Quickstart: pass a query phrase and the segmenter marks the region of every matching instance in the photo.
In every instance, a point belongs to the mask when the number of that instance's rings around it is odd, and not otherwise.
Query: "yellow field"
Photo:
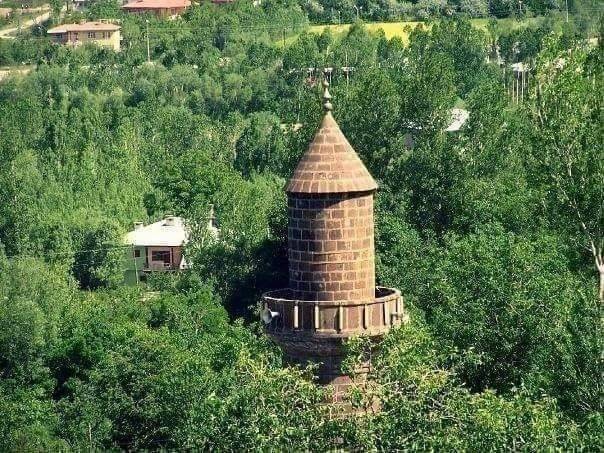
[[[401,22],[366,23],[365,26],[369,31],[383,30],[387,39],[395,37],[400,37],[406,45],[408,42],[410,31],[419,25],[428,29],[432,26],[426,23],[415,21],[405,21]],[[497,20],[500,29],[514,29],[519,27],[528,25],[530,23],[535,23],[540,19],[536,18],[526,19],[522,21],[507,18]],[[343,24],[341,25],[316,25],[310,27],[310,32],[320,34],[324,29],[329,28],[333,34],[341,34],[348,31],[352,24]],[[486,31],[487,25],[490,19],[472,19],[471,22],[475,27]],[[296,37],[290,37],[286,42],[290,43],[294,41]]]
[[[407,22],[396,22],[368,23],[364,26],[370,31],[374,31],[383,30],[387,39],[390,39],[394,37],[400,37],[407,44],[410,31],[418,25],[429,28],[429,25],[415,21],[409,21]],[[318,34],[322,33],[324,29],[329,28],[333,34],[340,34],[348,31],[351,25],[352,24],[343,24],[341,25],[319,25],[310,27],[310,31]]]

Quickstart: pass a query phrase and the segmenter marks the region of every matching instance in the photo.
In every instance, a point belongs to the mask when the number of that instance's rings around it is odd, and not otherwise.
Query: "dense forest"
[[[413,28],[408,42],[371,32],[359,21],[343,34],[308,33],[309,8],[329,10],[329,3],[269,0],[254,8],[250,1],[224,5],[200,4],[174,22],[124,16],[122,53],[89,46],[67,48],[48,42],[42,28],[19,40],[0,40],[0,64],[29,63],[36,66],[28,75],[16,74],[0,83],[0,451],[124,449],[283,450],[599,450],[603,448],[601,307],[604,302],[604,130],[603,125],[604,55],[599,18],[565,21],[554,15],[510,30],[491,22],[485,31],[457,16]],[[334,67],[331,82],[335,119],[380,186],[376,201],[377,276],[379,284],[401,288],[412,321],[390,332],[373,355],[372,383],[357,401],[380,399],[379,412],[348,418],[331,418],[323,402],[325,390],[313,382],[312,370],[284,366],[280,350],[263,334],[256,317],[261,293],[287,285],[287,208],[283,188],[321,119],[319,68]],[[123,234],[137,221],[158,221],[168,212],[188,219],[194,236],[186,248],[192,268],[179,274],[155,276],[140,286],[124,286]],[[507,63],[522,61],[532,68],[520,97],[514,76],[490,57],[497,46]],[[91,19],[121,15],[113,2],[98,2],[82,15]],[[465,107],[471,114],[459,132],[446,132],[452,107]],[[204,240],[209,204],[214,206],[221,234],[217,240]],[[363,342],[350,343],[350,361],[363,354]]]

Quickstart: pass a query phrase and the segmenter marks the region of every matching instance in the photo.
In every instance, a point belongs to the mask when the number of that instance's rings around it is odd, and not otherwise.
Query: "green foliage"
[[[87,10],[87,14],[90,19],[100,19],[114,17],[119,17],[121,14],[121,4],[116,0],[98,0],[92,3],[91,3]]]
[[[574,230],[577,242],[591,255],[600,279],[599,301],[604,301],[604,205],[601,201],[604,197],[604,162],[602,158],[604,138],[604,131],[602,127],[602,99],[597,94],[603,86],[603,60],[602,47],[596,50],[578,49],[572,54],[558,52],[559,40],[549,40],[545,51],[540,55],[538,79],[542,87],[531,113],[531,123],[541,131],[534,139],[537,148],[545,151],[539,156],[535,151],[529,158],[536,184],[543,184],[550,189],[546,201],[553,215],[564,219],[559,226],[563,230]]]
[[[472,393],[458,384],[453,372],[440,368],[446,353],[415,311],[412,323],[391,332],[374,354],[375,383],[368,388],[365,398],[380,397],[380,413],[344,420],[331,420],[321,404],[323,393],[309,381],[308,370],[283,369],[275,349],[240,323],[232,324],[207,286],[192,285],[179,291],[145,295],[132,288],[82,295],[60,280],[60,274],[34,261],[26,263],[5,263],[2,271],[29,272],[29,279],[48,291],[19,296],[22,279],[2,280],[2,292],[14,301],[27,296],[38,313],[36,323],[49,333],[39,333],[40,342],[29,341],[28,354],[38,365],[39,373],[27,373],[28,387],[4,376],[0,390],[0,403],[5,416],[0,424],[4,449],[91,448],[192,448],[230,450],[253,444],[263,449],[303,446],[315,451],[336,443],[345,448],[404,448],[415,450],[434,448],[485,450],[517,445],[527,449],[566,448],[595,445],[598,421],[592,418],[584,431],[560,414],[551,398],[532,399],[524,389],[505,398],[491,391]],[[23,336],[23,325],[17,323],[13,329],[2,329],[13,337]],[[3,322],[15,317],[5,310],[0,315]]]
[[[454,15],[476,17],[496,16],[500,18],[514,16],[519,13],[518,3],[511,0],[492,0],[488,2],[484,0],[415,0],[408,2],[401,0],[364,0],[356,3],[348,0],[314,0],[315,1],[299,1],[311,19],[320,23],[351,23],[360,17],[364,20],[377,21],[394,21],[403,18],[418,20],[427,20]],[[522,14],[529,12],[540,15],[557,11],[560,6],[556,3],[542,0],[528,0],[521,5]],[[359,7],[358,16],[355,6]]]
[[[230,184],[212,198],[219,213],[220,236],[218,240],[208,240],[202,227],[194,239],[194,246],[189,249],[194,263],[193,270],[204,279],[212,281],[232,314],[237,315],[249,315],[248,309],[255,306],[262,292],[280,285],[285,285],[287,281],[286,270],[286,215],[285,198],[282,191],[283,180],[258,176],[249,182],[235,177],[230,180]],[[193,217],[197,219],[200,226],[206,227],[205,213]]]
[[[149,17],[151,64],[146,63],[147,18],[118,14],[116,2],[95,2],[86,13],[88,18],[120,17],[124,39],[120,54],[90,46],[64,48],[39,39],[0,40],[0,64],[39,63],[28,76],[13,76],[0,83],[0,409],[0,450],[214,449],[305,450],[601,450],[600,318],[593,272],[602,238],[601,51],[575,44],[589,24],[561,26],[556,20],[508,32],[489,25],[490,40],[464,20],[447,20],[411,32],[409,46],[355,23],[343,36],[303,34],[293,37],[308,21],[297,1],[195,5],[175,22]],[[380,184],[375,215],[378,283],[401,288],[412,322],[390,333],[378,347],[365,340],[352,342],[348,365],[372,357],[374,374],[365,394],[357,392],[355,401],[370,408],[377,398],[382,410],[362,417],[332,420],[309,370],[283,367],[280,354],[253,321],[261,292],[287,285],[286,212],[283,187],[320,121],[320,77],[306,68],[331,66],[335,114],[346,136]],[[121,287],[122,235],[134,221],[159,219],[168,213],[185,216],[193,234],[186,248],[190,271],[153,278],[138,288]],[[485,62],[486,46],[499,45],[506,60],[536,59],[535,86],[520,106],[510,102],[501,69]],[[392,8],[428,16],[452,6],[470,14],[484,14],[485,3],[422,1],[414,5],[364,1],[360,16],[388,18]],[[303,4],[315,17],[351,19],[356,15],[351,2]],[[471,117],[459,132],[445,132],[453,106],[468,108]],[[219,229],[217,237],[207,231],[209,204],[214,205]],[[507,15],[517,4],[490,2],[491,14]],[[526,2],[533,12],[550,8],[538,2]],[[355,67],[347,78],[339,68]]]
[[[398,445],[405,445],[414,450],[436,449],[481,451],[515,447],[539,450],[563,444],[573,439],[573,428],[557,416],[555,406],[551,400],[533,402],[520,392],[509,399],[504,399],[492,392],[473,394],[455,384],[452,376],[444,370],[434,369],[434,361],[438,353],[426,332],[420,327],[409,326],[395,332],[384,345],[384,354],[379,360],[383,364],[382,379],[387,380],[383,395],[384,407],[381,438],[385,448],[392,448]]]
[[[286,139],[281,129],[279,118],[268,112],[258,112],[250,115],[249,120],[236,145],[236,156],[234,160],[234,167],[247,177],[250,173],[260,173],[267,171],[286,177],[297,162],[296,156],[289,153],[286,147]]]
[[[56,338],[56,323],[60,316],[60,303],[65,303],[73,297],[73,285],[62,276],[59,270],[50,269],[38,260],[29,258],[9,260],[0,255],[0,299],[2,303],[0,307],[0,362],[2,378],[9,382],[20,384],[29,384],[38,383],[49,384],[46,366],[42,359],[52,346]]]
[[[572,369],[584,369],[589,363],[575,364],[572,351],[572,334],[569,330],[572,314],[579,307],[588,307],[594,303],[592,294],[584,282],[578,281],[565,269],[564,249],[556,252],[556,237],[542,236],[528,240],[497,229],[491,229],[473,234],[463,239],[449,238],[445,244],[445,251],[436,264],[433,291],[422,301],[440,335],[468,355],[460,372],[473,388],[495,387],[500,389],[532,380],[532,370],[538,370],[540,382],[537,388],[548,387],[547,370],[563,379]],[[592,352],[598,343],[593,343]],[[591,341],[597,341],[593,335]]]
[[[357,151],[363,158],[371,172],[378,177],[382,176],[392,158],[388,148],[397,133],[400,103],[397,87],[383,71],[375,69],[363,75],[353,86],[342,108],[342,127],[345,134],[354,145]]]
[[[0,448],[4,451],[37,451],[60,450],[67,448],[67,443],[54,437],[54,430],[59,422],[54,409],[54,404],[41,392],[37,389],[16,388],[3,381],[0,385],[0,410],[3,416],[0,422]]]
[[[413,322],[391,332],[373,353],[375,358],[375,381],[363,395],[366,401],[379,400],[381,408],[377,415],[369,419],[355,419],[351,431],[356,433],[345,438],[349,449],[407,449],[412,451],[443,450],[486,451],[515,448],[538,450],[553,448],[571,449],[586,446],[577,425],[571,422],[559,413],[554,400],[545,397],[535,399],[524,390],[517,390],[505,398],[490,390],[474,393],[459,384],[454,373],[438,367],[445,353],[431,335],[426,325],[416,317]],[[358,347],[364,347],[362,343],[353,346],[353,351],[358,354]]]
[[[83,289],[94,289],[103,286],[114,286],[121,283],[124,270],[122,261],[123,249],[120,232],[116,227],[105,224],[86,232],[80,243],[81,250],[76,253],[72,267],[74,276],[79,282]]]
[[[441,21],[433,26],[427,40],[427,33],[417,30],[412,33],[418,33],[410,46],[412,54],[416,52],[424,53],[437,52],[446,55],[451,61],[453,65],[453,77],[459,93],[463,97],[472,90],[484,67],[486,37],[484,33],[472,26],[470,22],[466,20]]]
[[[321,433],[322,426],[314,423],[319,416],[321,392],[299,372],[279,369],[278,355],[240,324],[229,324],[226,312],[203,285],[182,295],[165,293],[157,298],[147,299],[131,289],[80,296],[59,280],[58,275],[34,260],[27,263],[3,263],[1,286],[3,301],[0,321],[2,336],[0,340],[2,381],[0,404],[6,416],[0,425],[4,449],[49,448],[67,443],[72,448],[176,448],[210,448],[231,449],[257,441],[261,445],[317,442],[313,433]],[[28,272],[28,294],[21,293],[23,272]],[[239,424],[230,423],[234,417],[246,422]],[[291,420],[295,429],[286,428]]]

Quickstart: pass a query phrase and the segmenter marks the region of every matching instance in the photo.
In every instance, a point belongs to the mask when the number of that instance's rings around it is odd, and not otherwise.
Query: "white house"
[[[180,271],[189,268],[183,252],[184,247],[189,240],[190,232],[183,218],[171,215],[167,215],[160,221],[145,225],[141,222],[136,222],[133,230],[125,235],[124,243],[133,246],[127,249],[126,264],[126,274],[125,279],[127,283],[135,283],[141,278],[152,272]],[[212,207],[207,228],[212,236],[217,237],[218,231]]]

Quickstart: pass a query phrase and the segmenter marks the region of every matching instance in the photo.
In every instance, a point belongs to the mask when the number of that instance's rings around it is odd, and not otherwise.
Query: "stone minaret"
[[[310,361],[319,364],[318,382],[334,386],[334,401],[342,401],[346,388],[354,382],[341,371],[341,362],[344,356],[343,343],[347,338],[361,335],[379,338],[404,317],[402,301],[399,290],[375,287],[375,264],[373,202],[377,184],[343,134],[333,117],[328,84],[324,82],[324,118],[307,151],[303,156],[286,188],[288,199],[288,242],[289,288],[263,294],[264,309],[262,318],[267,325],[267,331],[281,346],[290,362],[303,364]],[[356,372],[356,380],[362,381],[368,370],[368,364]]]

